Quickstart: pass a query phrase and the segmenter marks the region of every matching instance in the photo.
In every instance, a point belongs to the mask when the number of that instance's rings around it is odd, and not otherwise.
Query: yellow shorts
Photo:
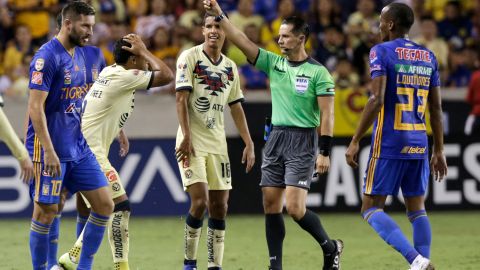
[[[203,152],[196,152],[196,155],[190,157],[190,162],[189,167],[184,167],[182,162],[178,163],[184,189],[187,190],[190,185],[201,182],[203,183],[207,183],[209,190],[228,190],[232,189],[230,163],[228,155],[222,155]]]
[[[125,194],[126,194],[126,192],[121,181],[118,173],[115,168],[111,165],[107,158],[101,158],[97,156],[96,156],[102,170],[106,176],[109,186],[110,194],[112,195],[112,199],[115,199]],[[83,195],[82,196],[87,206],[87,207],[91,208],[89,203]]]

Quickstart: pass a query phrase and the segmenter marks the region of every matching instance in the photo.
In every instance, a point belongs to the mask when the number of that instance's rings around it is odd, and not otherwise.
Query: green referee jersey
[[[331,96],[335,95],[333,79],[325,67],[310,57],[303,61],[299,62],[289,61],[285,58],[270,52],[260,48],[258,55],[254,65],[268,75],[270,82],[270,86],[272,98],[272,124],[275,126],[287,126],[309,128],[320,126],[320,112],[317,100],[317,96]]]

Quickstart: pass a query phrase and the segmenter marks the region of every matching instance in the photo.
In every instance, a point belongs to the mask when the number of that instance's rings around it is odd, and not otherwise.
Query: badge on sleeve
[[[41,71],[44,67],[44,59],[42,58],[38,58],[35,62],[35,68],[37,71]]]
[[[38,71],[33,71],[32,74],[31,78],[31,82],[32,84],[41,85],[43,84],[43,73]]]

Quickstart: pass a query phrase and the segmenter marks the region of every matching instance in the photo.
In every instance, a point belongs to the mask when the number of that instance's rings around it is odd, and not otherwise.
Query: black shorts
[[[275,126],[272,131],[264,148],[263,153],[262,168],[261,166],[262,176],[260,186],[265,187],[271,186],[276,187],[294,186],[302,188],[309,189],[311,182],[315,164],[318,145],[318,137],[316,128],[281,127]]]

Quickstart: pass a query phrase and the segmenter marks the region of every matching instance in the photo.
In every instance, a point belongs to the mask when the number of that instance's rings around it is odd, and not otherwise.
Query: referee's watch
[[[223,11],[220,15],[216,16],[215,16],[214,20],[215,22],[219,22],[227,16]]]

